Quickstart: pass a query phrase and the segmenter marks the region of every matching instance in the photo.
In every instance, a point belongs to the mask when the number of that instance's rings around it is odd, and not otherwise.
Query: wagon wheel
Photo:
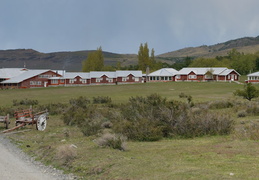
[[[9,117],[9,113],[6,117],[5,126],[6,129],[10,128],[9,127],[10,122]]]
[[[40,115],[37,119],[37,123],[36,126],[37,130],[42,131],[44,131],[46,127],[47,121],[47,119],[46,114],[44,114]]]

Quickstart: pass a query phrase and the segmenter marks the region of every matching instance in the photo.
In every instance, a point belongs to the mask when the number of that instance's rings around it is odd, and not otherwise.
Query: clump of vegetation
[[[258,90],[250,83],[248,83],[244,85],[244,89],[242,90],[236,90],[234,93],[235,96],[240,96],[250,101],[253,99],[258,97],[259,95],[259,90]]]
[[[127,138],[125,136],[117,134],[106,133],[104,134],[99,138],[94,141],[98,144],[96,145],[98,145],[102,147],[109,147],[114,149],[118,149],[122,151],[125,151],[126,149],[126,142]]]
[[[72,162],[73,162],[73,161],[77,156],[77,152],[75,147],[71,145],[60,145],[62,146],[58,146],[56,150],[56,159],[62,166],[66,167],[70,167]]]
[[[26,105],[33,105],[31,106],[35,105],[38,105],[39,104],[38,100],[34,100],[25,98],[26,99],[18,100],[13,100],[13,106]]]
[[[212,109],[222,109],[227,108],[231,108],[235,105],[231,102],[226,100],[222,100],[220,101],[214,101],[209,104],[209,108]]]
[[[46,110],[48,111],[50,115],[56,115],[63,114],[66,110],[68,107],[68,105],[67,104],[59,103],[48,103],[50,104],[43,105],[39,105],[37,106],[35,111],[42,111]]]
[[[96,104],[87,104],[83,106],[75,101],[63,116],[63,120],[68,125],[75,125],[81,128],[82,133],[87,136],[96,135],[101,132],[102,129],[108,128],[116,134],[121,134],[127,137],[128,139],[138,141],[156,141],[162,138],[170,138],[179,136],[184,137],[193,137],[207,135],[217,135],[229,134],[233,128],[233,121],[229,116],[217,114],[204,109],[194,112],[193,108],[187,103],[175,101],[169,101],[157,94],[152,94],[145,97],[139,96],[130,98],[128,103],[117,106],[111,106],[107,104],[100,105]]]
[[[250,123],[246,124],[240,128],[236,130],[235,135],[237,138],[242,139],[259,140],[259,123],[257,122],[248,122]]]
[[[107,96],[99,96],[97,97],[93,97],[93,104],[107,104],[112,102],[111,98]]]

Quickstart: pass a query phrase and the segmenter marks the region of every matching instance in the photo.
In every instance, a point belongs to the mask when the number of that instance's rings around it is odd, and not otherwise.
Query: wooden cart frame
[[[8,129],[10,122],[9,114],[5,115],[7,116],[0,116],[0,123],[4,123],[5,124],[5,128]]]
[[[24,126],[28,125],[32,125],[36,124],[36,129],[40,131],[44,131],[46,127],[47,123],[48,116],[48,112],[47,110],[33,114],[33,111],[31,107],[28,109],[27,109],[15,111],[14,116],[16,120],[15,123],[15,127],[6,130],[2,132],[4,133],[9,132]]]

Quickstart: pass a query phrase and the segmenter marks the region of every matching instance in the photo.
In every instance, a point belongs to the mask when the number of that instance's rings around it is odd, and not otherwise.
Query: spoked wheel
[[[42,131],[44,131],[46,127],[47,121],[47,119],[46,114],[43,114],[39,116],[37,120],[37,125],[36,126],[37,130]]]

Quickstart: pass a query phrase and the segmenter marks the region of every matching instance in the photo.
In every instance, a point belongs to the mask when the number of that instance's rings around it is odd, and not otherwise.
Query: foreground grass
[[[156,142],[128,142],[127,147],[127,151],[122,151],[106,148],[100,148],[94,142],[94,137],[86,137],[82,135],[78,129],[65,126],[58,116],[52,116],[48,122],[48,127],[46,131],[40,132],[33,129],[35,127],[28,127],[31,131],[24,132],[9,135],[19,144],[22,149],[36,158],[36,159],[63,169],[67,172],[73,172],[85,179],[179,179],[259,179],[259,154],[258,149],[259,141],[239,140],[231,136],[218,136],[189,139],[167,139]],[[67,163],[60,166],[57,154],[57,149],[65,144],[68,145],[75,145],[77,154],[76,158]]]
[[[94,141],[95,137],[84,137],[77,127],[64,126],[60,116],[51,116],[48,121],[47,128],[44,132],[36,131],[34,127],[27,126],[25,129],[30,131],[8,134],[24,151],[46,164],[51,165],[62,169],[66,172],[72,172],[85,179],[160,179],[164,180],[171,179],[259,179],[259,153],[258,149],[259,145],[259,141],[252,141],[245,138],[238,138],[234,132],[228,136],[219,136],[205,137],[190,139],[166,139],[156,142],[127,142],[127,151],[122,151],[106,148],[99,148]],[[57,102],[68,103],[69,99],[81,96],[91,97],[102,96],[110,96],[115,103],[126,102],[130,96],[145,96],[153,93],[157,93],[164,97],[180,100],[178,95],[182,92],[192,96],[195,103],[200,102],[234,98],[232,93],[237,89],[243,88],[242,86],[234,83],[194,83],[172,82],[170,83],[152,83],[128,85],[108,86],[71,87],[63,88],[50,88],[15,90],[1,91],[0,96],[2,100],[2,105],[11,106],[13,98],[19,100],[26,98],[38,100],[40,104],[57,103]],[[73,149],[76,153],[75,158],[62,160],[59,156],[58,149],[65,145],[69,146],[73,145]],[[226,111],[232,114],[236,121],[236,127],[242,126],[249,121],[257,121],[258,117],[254,117],[236,118],[236,113],[229,109],[219,110],[219,113]]]

